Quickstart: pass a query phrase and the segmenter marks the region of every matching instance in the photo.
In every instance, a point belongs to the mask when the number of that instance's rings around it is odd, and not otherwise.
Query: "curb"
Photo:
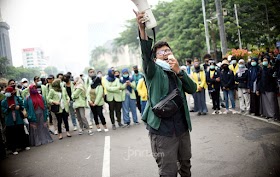
[[[267,119],[263,118],[251,115],[242,115],[244,116],[259,120],[267,123],[273,124],[280,127],[280,123],[273,121],[275,120]],[[212,103],[206,102],[206,104],[212,106]]]

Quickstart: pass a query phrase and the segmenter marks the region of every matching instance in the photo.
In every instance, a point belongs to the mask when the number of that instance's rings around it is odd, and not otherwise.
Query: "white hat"
[[[246,62],[242,59],[241,59],[237,62],[240,63],[244,63]]]
[[[230,55],[227,57],[228,61],[231,61],[232,55]]]
[[[25,82],[29,82],[28,81],[26,78],[22,78],[21,83]]]

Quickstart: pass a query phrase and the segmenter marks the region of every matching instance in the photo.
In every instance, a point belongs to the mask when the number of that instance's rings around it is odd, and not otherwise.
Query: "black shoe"
[[[202,112],[201,115],[206,115],[208,113]]]
[[[194,110],[190,110],[189,112],[196,112]]]
[[[118,124],[119,127],[123,127],[124,126],[120,121]]]
[[[202,114],[199,112],[196,114],[199,116]]]

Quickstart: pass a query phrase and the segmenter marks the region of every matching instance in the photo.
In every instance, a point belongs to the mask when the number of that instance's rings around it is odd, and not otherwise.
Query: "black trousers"
[[[135,89],[136,101],[137,107],[141,114],[141,100],[140,96],[139,96],[137,91]]]
[[[211,92],[212,102],[214,111],[215,110],[220,110],[220,92],[218,91],[213,91],[215,92]]]
[[[259,116],[260,114],[260,96],[256,95],[256,93],[252,93],[251,91],[250,96],[250,113],[254,113],[256,115],[254,116]]]
[[[15,152],[17,148],[23,149],[29,146],[29,142],[25,133],[24,126],[23,124],[17,124],[19,125],[7,126],[6,127],[6,133],[7,143],[8,149],[9,149],[13,152]]]
[[[95,124],[98,125],[99,125],[99,122],[98,117],[99,117],[102,124],[102,125],[106,125],[105,117],[104,117],[103,113],[102,109],[103,111],[103,106],[90,106],[92,112],[94,117]]]
[[[114,112],[116,114],[117,120],[120,124],[121,120],[121,116],[122,102],[117,102],[114,100],[112,101],[108,101],[109,107],[109,112],[112,125],[113,124],[115,124]]]
[[[0,160],[6,158],[6,151],[4,141],[2,137],[2,131],[0,128]]]
[[[159,171],[159,176],[162,177],[177,177],[178,171],[181,176],[182,177],[190,177],[191,175],[191,162],[190,160],[192,155],[191,152],[191,142],[190,138],[189,131],[185,132],[181,136],[177,137],[175,135],[172,137],[162,136],[150,133],[149,135],[150,137],[151,146],[152,150],[152,154],[156,161],[158,165]]]
[[[69,114],[65,111],[65,108],[62,113],[56,113],[57,120],[58,122],[58,133],[62,133],[62,127],[61,129],[62,121],[63,120],[65,127],[65,128],[67,132],[69,131],[69,127],[68,118]]]

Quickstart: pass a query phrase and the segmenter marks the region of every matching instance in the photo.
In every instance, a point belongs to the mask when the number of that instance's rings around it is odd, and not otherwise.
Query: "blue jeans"
[[[122,104],[123,119],[125,124],[130,124],[130,120],[129,113],[131,110],[132,114],[134,123],[137,123],[138,121],[136,110],[136,99],[132,99],[131,100],[130,95],[126,94],[125,99]]]
[[[141,101],[141,114],[142,116],[145,109],[147,101]]]
[[[72,122],[73,126],[77,126],[77,123],[75,113],[73,106],[73,101],[70,101],[69,110],[70,115]]]
[[[223,90],[224,98],[225,98],[226,108],[228,111],[229,107],[229,97],[232,105],[232,108],[235,109],[235,105],[234,94],[234,90]]]

